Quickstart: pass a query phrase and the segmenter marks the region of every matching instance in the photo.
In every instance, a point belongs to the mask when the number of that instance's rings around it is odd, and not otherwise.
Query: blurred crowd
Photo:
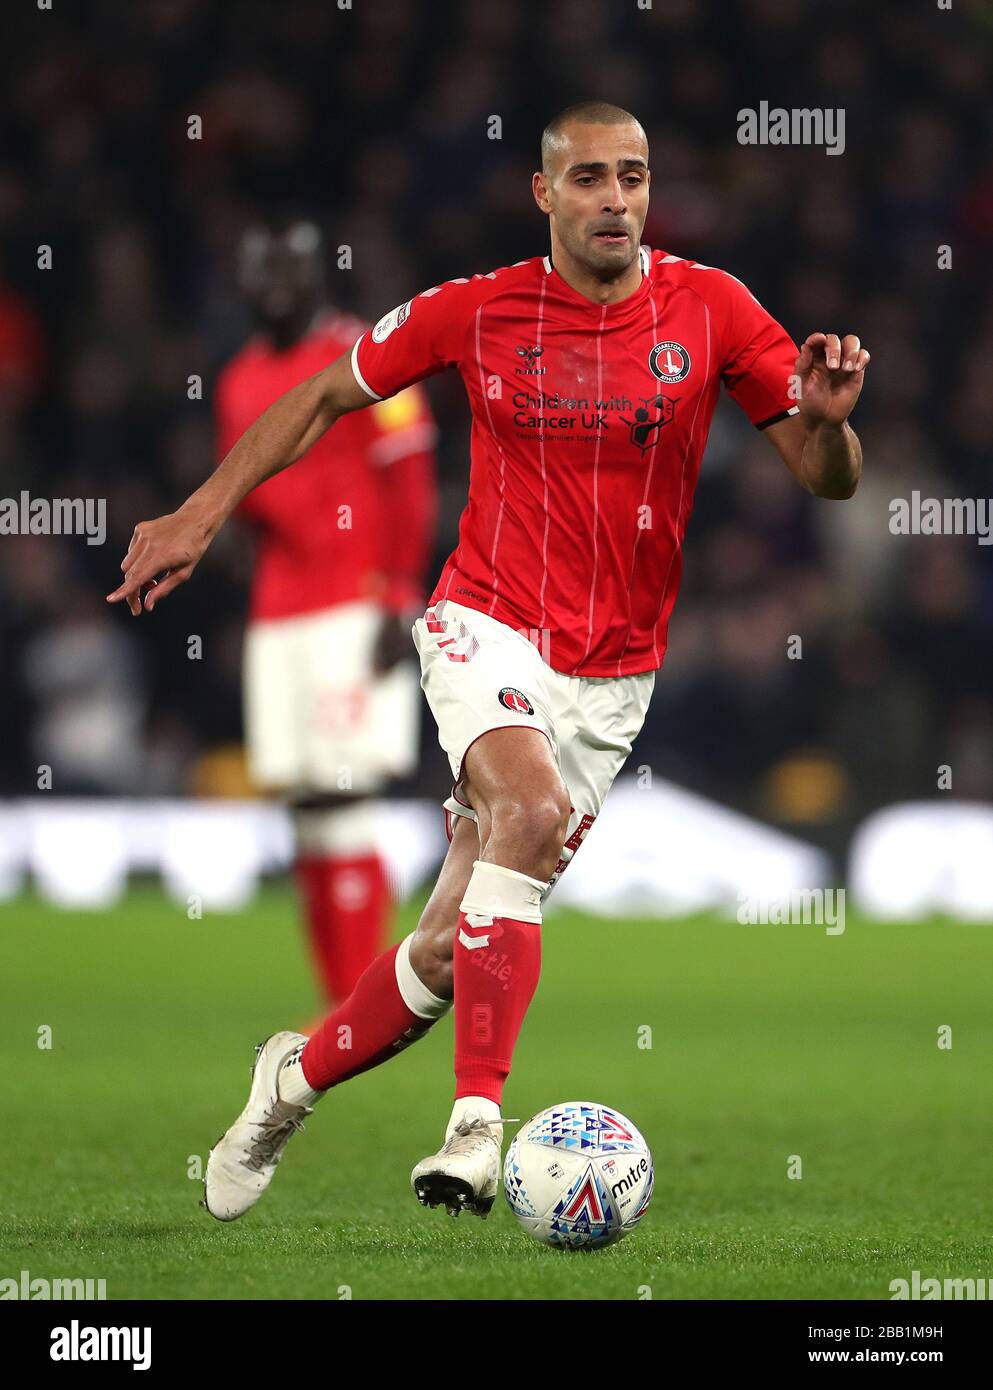
[[[733,271],[798,339],[815,330],[857,331],[874,356],[856,418],[867,469],[854,502],[810,500],[733,405],[721,405],[704,465],[668,658],[633,764],[773,820],[827,835],[891,799],[937,795],[939,766],[950,766],[954,794],[993,798],[993,550],[973,537],[893,536],[888,505],[897,496],[989,497],[993,443],[993,10],[961,0],[945,12],[931,0],[659,0],[435,1],[221,0],[91,0],[85,7],[22,5],[5,17],[0,193],[0,495],[106,497],[107,543],[48,536],[0,536],[0,795],[29,794],[48,765],[58,792],[169,794],[212,786],[203,769],[240,739],[240,648],[252,544],[242,529],[228,527],[187,587],[139,623],[104,604],[135,521],[173,509],[213,468],[210,385],[250,330],[233,275],[238,238],[263,210],[288,200],[322,224],[330,247],[352,247],[352,268],[328,267],[331,299],[371,320],[423,287],[547,251],[547,229],[528,192],[541,127],[562,105],[597,96],[634,110],[650,134],[654,187],[645,243]],[[845,108],[846,151],[737,144],[738,108],[770,106]],[[441,432],[442,515],[435,568],[451,549],[467,485],[467,409],[452,373],[429,385]],[[448,775],[428,725],[420,790],[435,795]],[[187,659],[191,634],[203,637],[203,660]]]

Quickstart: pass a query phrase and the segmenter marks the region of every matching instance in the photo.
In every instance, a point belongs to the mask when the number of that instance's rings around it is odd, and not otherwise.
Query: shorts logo
[[[443,635],[437,644],[439,649],[444,649],[447,660],[457,663],[466,663],[472,660],[479,649],[479,644],[464,622],[459,621],[454,629],[453,623],[442,617],[446,600],[441,600],[438,604],[427,609],[424,616],[428,632]]]
[[[690,373],[691,361],[688,351],[676,341],[666,341],[653,346],[649,356],[649,365],[652,372],[659,380],[671,384],[681,381]]]
[[[518,689],[504,686],[499,693],[498,698],[502,706],[513,712],[530,715],[534,715],[534,707],[525,695]]]

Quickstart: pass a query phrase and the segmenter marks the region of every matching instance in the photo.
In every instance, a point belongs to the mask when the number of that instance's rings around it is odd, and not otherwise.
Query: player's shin
[[[390,895],[385,870],[375,846],[373,803],[362,800],[353,805],[297,809],[295,816],[298,849],[297,872],[314,960],[328,1001],[335,1004],[347,998],[363,973],[381,951],[390,912]]]
[[[514,1047],[526,1012],[535,991],[540,971],[541,896],[548,884],[497,865],[476,861],[461,906],[453,953],[456,1046],[455,1051],[456,1097],[445,1141],[440,1151],[419,1162],[412,1171],[411,1183],[419,1202],[429,1207],[443,1206],[454,1216],[465,1210],[484,1218],[492,1208],[498,1190],[502,1136],[500,1102]]]
[[[541,956],[541,898],[548,885],[525,874],[477,860],[462,902],[453,955],[455,1007],[455,1052],[456,1098],[448,1136],[470,1111],[486,1119],[498,1119],[504,1085],[511,1065],[514,1046],[538,982]]]
[[[409,962],[410,935],[403,942],[378,956],[362,975],[349,997],[332,1013],[280,1072],[280,1097],[298,1104],[312,1104],[324,1091],[391,1058],[420,1037],[451,1007],[451,1002],[437,997],[424,985]]]

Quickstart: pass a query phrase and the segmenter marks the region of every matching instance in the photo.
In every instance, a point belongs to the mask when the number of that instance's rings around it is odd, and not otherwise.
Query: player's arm
[[[111,603],[125,601],[134,616],[153,609],[157,601],[189,578],[214,536],[242,499],[254,488],[302,457],[341,415],[372,403],[369,393],[357,383],[347,353],[331,365],[279,398],[241,436],[209,479],[174,513],[136,525],[127,554],[121,564],[125,581],[106,598]]]
[[[838,500],[850,498],[855,493],[861,473],[862,453],[859,441],[847,420],[859,396],[870,355],[856,336],[813,333],[804,341],[795,368],[797,413],[768,426],[764,432],[789,468],[805,488],[815,496]]]

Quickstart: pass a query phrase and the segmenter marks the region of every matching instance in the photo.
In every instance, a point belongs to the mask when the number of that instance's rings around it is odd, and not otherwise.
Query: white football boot
[[[443,1204],[451,1216],[458,1216],[462,1210],[486,1218],[494,1203],[500,1178],[502,1121],[485,1119],[476,1112],[467,1111],[451,1131],[440,1151],[417,1164],[411,1172],[411,1184],[420,1203],[433,1208]]]
[[[307,1039],[305,1035],[286,1031],[273,1034],[256,1048],[257,1056],[252,1071],[252,1084],[247,1104],[235,1122],[211,1149],[205,1174],[203,1206],[219,1221],[232,1221],[241,1216],[257,1202],[270,1183],[290,1137],[303,1127],[302,1118],[312,1113],[312,1107],[280,1100],[277,1087],[278,1074],[284,1062]]]

